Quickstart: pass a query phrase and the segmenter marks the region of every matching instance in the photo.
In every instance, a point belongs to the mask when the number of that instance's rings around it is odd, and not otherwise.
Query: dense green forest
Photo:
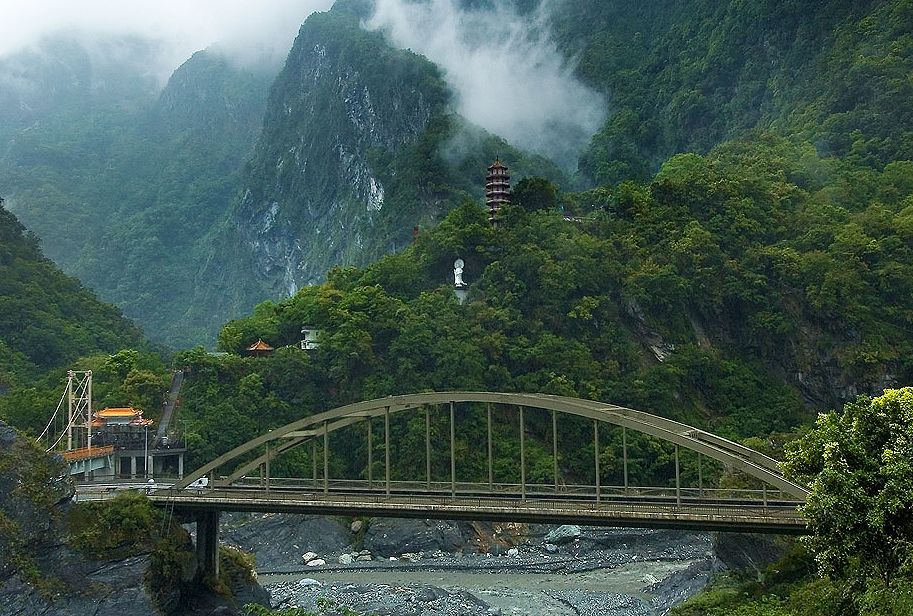
[[[736,138],[748,130],[759,129],[797,136],[812,143],[823,157],[835,156],[879,169],[893,161],[913,158],[913,120],[910,104],[913,88],[909,78],[913,56],[913,5],[907,0],[829,0],[824,2],[761,0],[705,0],[698,2],[654,0],[633,5],[619,1],[564,0],[554,15],[553,31],[563,51],[578,58],[577,75],[607,94],[612,112],[581,161],[581,173],[600,184],[649,179],[664,159],[678,152],[707,152],[718,143]]]
[[[239,246],[240,255],[211,261],[203,277],[228,279],[224,292],[247,313],[254,297],[278,299],[292,294],[301,285],[322,282],[332,265],[365,265],[385,254],[402,250],[411,240],[413,227],[432,227],[464,199],[482,197],[485,169],[497,155],[510,156],[515,173],[565,178],[552,161],[522,152],[502,139],[468,123],[453,111],[455,93],[438,67],[422,55],[392,47],[380,32],[370,32],[360,27],[360,13],[347,3],[337,3],[333,10],[311,15],[301,28],[286,63],[270,89],[260,138],[247,166],[221,238],[225,246]]]
[[[382,140],[351,136],[360,149],[349,154],[386,188],[384,208],[373,213],[330,179],[331,166],[296,168],[304,146],[345,132],[348,109],[328,91],[302,92],[298,65],[291,61],[271,90],[262,139],[242,173],[237,152],[194,150],[226,126],[197,129],[201,117],[192,114],[166,138],[186,142],[188,159],[173,159],[160,141],[141,191],[131,191],[132,166],[106,179],[87,171],[88,186],[117,186],[125,215],[99,241],[122,256],[116,270],[98,266],[96,274],[134,291],[133,273],[155,267],[161,280],[131,299],[148,307],[175,295],[206,326],[205,284],[216,279],[257,305],[250,316],[225,322],[217,339],[221,354],[183,345],[173,364],[189,368],[182,405],[192,468],[272,427],[343,404],[392,394],[453,389],[554,393],[616,403],[689,423],[790,460],[790,473],[815,488],[807,509],[817,534],[756,579],[725,578],[677,611],[684,616],[909,615],[911,599],[911,419],[908,393],[856,398],[913,383],[913,140],[910,114],[913,1],[848,2],[655,1],[641,4],[564,0],[552,23],[554,36],[581,78],[607,95],[612,112],[570,179],[545,160],[530,157],[453,115],[443,76],[426,58],[388,47],[380,34],[360,31],[357,19],[371,3],[346,1],[308,21],[296,53],[310,53],[324,42],[336,75],[361,66],[373,91],[398,101],[393,84],[421,97],[409,143],[400,143],[388,108],[370,118]],[[0,213],[0,418],[37,434],[52,408],[65,366],[97,371],[101,402],[158,408],[167,377],[163,361],[143,343],[138,331],[42,259],[36,242],[8,212]],[[286,299],[256,295],[296,267],[264,273],[233,234],[272,226],[279,198],[293,206],[284,215],[307,232],[312,203],[340,196],[349,213],[329,224],[338,230],[360,217],[352,246],[318,237],[339,254],[360,252],[363,267],[333,267],[323,283],[305,286]],[[563,425],[562,441],[589,444],[559,451],[560,481],[589,481],[594,453],[599,455],[604,484],[620,482],[620,434],[608,434],[595,453],[587,423]],[[632,482],[661,485],[674,481],[672,447],[643,436],[629,442]],[[484,169],[499,153],[519,181],[496,229],[478,201]],[[424,423],[395,420],[394,479],[422,475]],[[507,411],[496,426],[495,479],[510,482],[518,476],[517,417]],[[528,473],[532,482],[553,480],[548,418],[529,418]],[[331,447],[331,475],[362,472],[362,440],[339,434]],[[33,152],[57,151],[61,162],[95,150],[65,141],[40,130],[17,146]],[[462,435],[457,443],[459,477],[480,479],[486,461],[482,444]],[[62,167],[51,169],[34,193],[63,219]],[[296,451],[274,461],[274,474],[310,473],[309,451]],[[216,91],[253,91],[211,64]],[[243,175],[246,186],[226,227],[218,213]],[[453,262],[462,258],[469,296],[461,303],[453,292]],[[243,349],[260,338],[278,349],[270,358],[244,358]],[[183,175],[191,161],[225,160],[202,179]],[[325,123],[287,111],[290,103],[333,111]],[[729,486],[746,480],[719,468],[705,469],[707,482]],[[319,330],[317,350],[298,349],[302,325]],[[456,135],[470,135],[471,148],[456,157],[448,150]],[[459,408],[458,423],[483,422],[481,408]],[[198,221],[217,227],[192,252],[178,249],[201,237]],[[200,260],[202,282],[180,269],[182,259]],[[172,205],[184,201],[204,204],[199,219]],[[683,481],[695,479],[695,459],[683,458]],[[450,462],[441,455],[432,472],[447,477]],[[216,256],[229,251],[238,260],[231,271]],[[157,193],[158,172],[175,180]],[[143,144],[126,151],[136,168]],[[184,217],[171,237],[170,214]],[[446,419],[435,418],[434,432],[446,430]],[[82,208],[87,221],[104,212]],[[103,198],[79,193],[80,204]],[[174,324],[171,341],[188,331]],[[416,220],[422,232],[407,244]]]
[[[804,139],[822,156],[881,171],[893,161],[913,158],[910,115],[911,7],[907,0],[790,2],[728,0],[624,2],[571,0],[543,4],[522,0],[512,2],[521,15],[534,15],[530,29],[546,27],[577,77],[606,97],[608,118],[580,159],[578,173],[567,179],[547,161],[523,155],[495,135],[468,126],[454,111],[454,91],[438,68],[420,56],[392,48],[379,33],[363,31],[358,24],[373,12],[371,0],[341,0],[329,11],[310,16],[283,70],[243,71],[212,50],[196,54],[178,69],[162,92],[149,92],[148,76],[132,65],[133,79],[117,78],[88,63],[85,51],[59,42],[47,51],[78,60],[31,67],[31,58],[0,59],[0,72],[34,78],[37,94],[21,102],[11,90],[0,94],[6,123],[0,121],[0,177],[9,206],[46,242],[51,259],[144,325],[151,338],[178,348],[202,342],[211,344],[220,324],[266,298],[279,299],[304,284],[318,282],[333,263],[362,265],[405,246],[414,226],[433,226],[466,196],[479,197],[481,170],[498,154],[510,159],[514,177],[545,175],[565,191],[609,187],[628,180],[647,184],[665,161],[682,151],[706,155],[716,146],[756,130]],[[152,52],[133,40],[129,58],[147,58]],[[477,11],[494,4],[486,0],[459,3]]]
[[[60,272],[54,264],[43,256],[37,238],[25,229],[12,213],[4,209],[0,200],[0,419],[37,436],[49,420],[62,393],[67,369],[93,370],[96,384],[95,401],[113,406],[132,404],[156,412],[161,404],[161,397],[167,383],[163,361],[159,350],[145,340],[140,329],[132,322],[124,318],[118,308],[101,302],[75,279]]]
[[[99,61],[92,62],[81,45],[52,40],[39,58],[0,58],[0,74],[14,84],[22,80],[46,97],[49,110],[31,100],[19,101],[12,91],[0,99],[0,180],[8,205],[43,242],[48,256],[65,270],[139,322],[155,341],[179,348],[213,336],[219,322],[234,313],[230,307],[218,305],[208,291],[215,283],[200,283],[201,268],[213,257],[215,232],[236,189],[241,168],[250,155],[261,121],[271,72],[238,69],[216,50],[200,51],[177,68],[165,88],[152,88],[144,71],[156,60],[150,49],[128,53],[115,46],[114,57],[127,56],[140,66],[119,68],[115,79]]]

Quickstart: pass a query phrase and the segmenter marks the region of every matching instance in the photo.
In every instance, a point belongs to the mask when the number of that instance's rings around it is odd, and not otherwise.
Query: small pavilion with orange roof
[[[275,349],[260,339],[252,345],[246,348],[247,354],[252,357],[265,357],[271,355]]]

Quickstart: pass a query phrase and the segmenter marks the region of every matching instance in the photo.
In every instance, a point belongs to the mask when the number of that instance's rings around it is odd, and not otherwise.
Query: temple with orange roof
[[[126,477],[172,475],[183,476],[183,458],[185,450],[181,443],[170,443],[167,437],[155,444],[154,420],[143,417],[143,410],[129,407],[110,407],[92,413],[93,449],[113,447],[114,461],[110,472],[115,476]]]

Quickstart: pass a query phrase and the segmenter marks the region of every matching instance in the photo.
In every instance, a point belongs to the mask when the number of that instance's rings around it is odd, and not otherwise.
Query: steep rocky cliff
[[[355,262],[362,249],[374,241],[369,237],[388,202],[388,190],[370,156],[392,154],[416,141],[433,116],[442,114],[448,95],[437,69],[422,57],[389,47],[379,35],[363,32],[351,16],[335,13],[313,14],[302,27],[285,67],[273,85],[257,153],[248,170],[242,194],[233,218],[242,239],[255,258],[256,270],[275,295],[291,294],[302,284],[321,279],[330,264]],[[403,243],[408,234],[401,230],[389,239]]]
[[[235,614],[246,601],[268,604],[268,596],[255,582],[234,567],[222,584],[233,591],[220,596],[201,580],[189,535],[172,520],[165,525],[143,496],[127,496],[120,504],[100,506],[74,503],[74,487],[59,456],[50,456],[0,421],[0,615],[82,616],[89,613],[99,616],[170,616],[218,613]]]
[[[224,280],[241,310],[265,297],[275,298],[293,294],[301,285],[320,282],[333,265],[360,265],[408,245],[414,228],[432,225],[464,198],[482,196],[485,169],[499,153],[511,157],[514,174],[548,173],[557,179],[564,176],[550,161],[522,154],[500,139],[466,123],[452,111],[452,96],[438,68],[422,56],[392,47],[380,33],[363,31],[351,5],[338,3],[331,12],[313,14],[302,27],[282,72],[273,84],[256,153],[248,167],[236,207],[231,214],[230,236],[236,237],[244,257],[235,259],[235,273]],[[241,297],[235,290],[252,284],[263,290],[261,297]],[[221,262],[208,270],[214,278],[225,276]]]

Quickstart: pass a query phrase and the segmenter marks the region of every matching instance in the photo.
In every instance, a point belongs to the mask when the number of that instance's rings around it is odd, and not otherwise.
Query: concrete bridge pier
[[[208,575],[219,576],[219,511],[213,510],[198,512],[196,520],[196,552],[198,562],[204,576]]]

